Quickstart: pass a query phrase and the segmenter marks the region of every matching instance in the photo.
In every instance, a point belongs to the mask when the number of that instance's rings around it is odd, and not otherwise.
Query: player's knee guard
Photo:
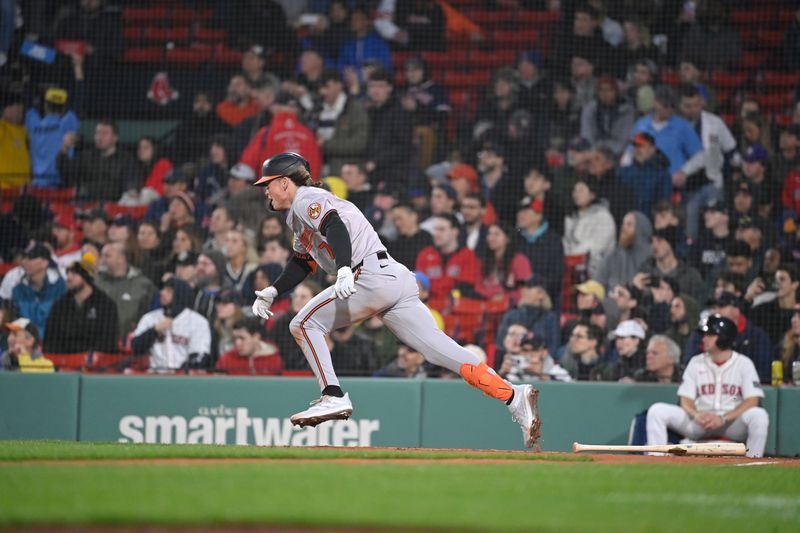
[[[501,400],[506,401],[512,396],[513,390],[510,384],[499,376],[484,363],[474,365],[465,363],[460,368],[460,373],[464,380],[472,386],[479,389],[487,395]]]

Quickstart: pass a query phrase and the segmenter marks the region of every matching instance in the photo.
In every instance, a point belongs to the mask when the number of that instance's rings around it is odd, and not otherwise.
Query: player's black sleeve
[[[277,290],[278,296],[291,290],[304,280],[313,269],[311,265],[313,260],[309,254],[299,254],[295,252],[294,256],[290,259],[283,271],[273,283],[273,287]]]
[[[320,227],[320,231],[327,239],[327,241],[333,252],[336,262],[337,270],[343,267],[351,267],[352,251],[352,245],[349,233],[345,225],[336,212],[330,212],[321,223]]]

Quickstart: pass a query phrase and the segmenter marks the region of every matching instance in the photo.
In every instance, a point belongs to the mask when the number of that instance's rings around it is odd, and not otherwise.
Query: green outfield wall
[[[456,380],[342,379],[354,403],[354,415],[349,421],[337,421],[314,428],[294,429],[288,418],[318,394],[316,380],[300,378],[259,378],[216,376],[107,376],[68,374],[34,375],[0,373],[0,439],[52,439],[97,441],[236,444],[437,447],[522,449],[520,431],[502,404]],[[676,402],[676,385],[625,385],[609,383],[541,383],[540,407],[543,425],[542,448],[547,451],[568,451],[573,441],[602,444],[626,444],[632,418],[656,401]],[[770,414],[770,432],[767,453],[793,456],[800,454],[800,390],[767,388],[763,404]]]

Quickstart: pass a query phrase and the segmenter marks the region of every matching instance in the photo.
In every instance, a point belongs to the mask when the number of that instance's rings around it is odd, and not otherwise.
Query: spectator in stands
[[[26,318],[19,318],[11,322],[4,324],[3,328],[9,331],[8,340],[8,348],[0,357],[0,370],[16,370],[23,372],[50,373],[54,371],[53,363],[42,355],[39,345],[40,339],[38,329],[32,321]]]
[[[160,281],[166,267],[165,263],[168,252],[162,240],[157,224],[151,221],[142,221],[139,224],[136,234],[137,249],[138,253],[133,258],[135,262],[133,265],[140,269],[143,274],[155,284]]]
[[[459,206],[459,213],[463,219],[462,244],[480,256],[486,252],[487,235],[490,227],[482,222],[486,211],[486,203],[482,195],[477,192],[468,192],[460,199]],[[514,244],[514,249],[519,248]]]
[[[568,343],[559,362],[574,380],[586,381],[590,379],[591,373],[601,360],[599,351],[602,346],[603,331],[598,326],[584,322],[578,322],[571,330]]]
[[[175,138],[173,146],[173,162],[180,164],[193,161],[207,152],[209,141],[228,131],[230,126],[222,121],[215,112],[210,92],[206,90],[199,90],[194,94],[191,114],[180,121],[175,131]],[[212,163],[216,162],[212,154]],[[227,164],[224,168],[228,168]]]
[[[355,376],[369,376],[378,370],[377,361],[372,355],[375,351],[375,346],[372,340],[356,331],[352,324],[344,328],[332,331],[328,336],[327,340],[333,362],[337,369],[342,368],[346,375]]]
[[[721,70],[729,70],[738,63],[741,57],[741,43],[739,34],[736,30],[727,24],[727,8],[723,6],[721,1],[715,0],[711,0],[698,4],[696,24],[692,24],[682,38],[679,47],[681,57],[695,56],[703,64],[712,65]]]
[[[51,31],[54,41],[61,40],[82,41],[86,43],[85,54],[92,59],[91,63],[97,63],[97,68],[108,67],[108,61],[119,57],[122,51],[122,33],[120,25],[120,11],[116,5],[109,5],[103,0],[85,0],[73,5],[65,5],[57,14],[53,21]]]
[[[286,370],[307,370],[308,366],[306,359],[294,338],[289,330],[289,323],[308,302],[322,290],[317,282],[307,279],[295,287],[291,294],[291,301],[289,309],[286,313],[276,318],[269,332],[269,338],[277,344]]]
[[[139,321],[133,334],[132,345],[134,356],[140,357],[149,355],[150,370],[164,371],[202,367],[207,362],[211,348],[211,336],[208,321],[201,315],[191,309],[192,291],[187,283],[175,277],[171,277],[163,283],[159,293],[159,308],[145,314]]]
[[[265,80],[251,83],[250,97],[256,105],[257,112],[241,121],[234,127],[231,135],[230,154],[233,159],[240,159],[254,167],[259,165],[249,158],[245,158],[244,152],[250,143],[259,133],[267,131],[272,122],[274,110],[272,108],[279,92],[279,83]],[[260,141],[262,150],[266,141],[266,135]]]
[[[519,354],[513,356],[507,353],[503,358],[498,374],[513,382],[526,381],[557,381],[570,382],[571,378],[565,369],[556,363],[549,353],[544,338],[529,330],[519,342]]]
[[[391,377],[418,379],[428,377],[425,367],[425,361],[424,357],[421,353],[402,343],[398,343],[396,358],[375,372],[373,377],[380,377],[393,378]]]
[[[744,153],[751,145],[760,144],[765,148],[770,155],[774,152],[772,140],[772,132],[767,118],[759,112],[747,112],[741,120],[741,131],[737,141],[739,148],[739,152]]]
[[[3,94],[0,98],[0,187],[7,188],[21,187],[31,181],[31,155],[26,137],[26,125],[23,121],[24,117],[24,107],[21,101],[21,97],[13,96],[7,96]],[[32,141],[31,148],[34,152],[34,163],[36,166],[36,144]],[[60,147],[61,138],[58,138],[58,146]],[[28,136],[31,135],[29,126]]]
[[[258,246],[262,245],[265,239],[272,237],[280,237],[288,241],[292,241],[291,229],[285,224],[285,219],[280,213],[268,211],[263,217],[259,225],[259,229],[257,237]]]
[[[194,289],[195,293],[193,309],[208,319],[211,324],[214,320],[216,309],[215,305],[217,298],[224,286],[224,276],[226,260],[222,252],[215,250],[205,250],[198,254]]]
[[[516,219],[516,226],[521,238],[520,249],[527,257],[535,274],[541,278],[543,285],[551,299],[556,302],[560,301],[563,278],[564,260],[564,250],[562,240],[544,217],[544,207],[540,198],[530,201],[527,196],[518,209]]]
[[[654,61],[648,58],[639,59],[636,63],[629,67],[627,76],[628,84],[627,95],[630,100],[635,106],[638,117],[652,113],[655,103],[655,94],[654,87],[657,83],[658,77],[658,67]]]
[[[611,253],[601,263],[596,274],[595,279],[605,287],[609,288],[630,283],[644,261],[651,257],[652,253],[650,244],[652,233],[652,226],[649,219],[639,211],[630,211],[622,218],[617,245]]]
[[[790,124],[781,131],[779,139],[779,148],[770,162],[772,171],[771,174],[775,184],[781,188],[790,172],[800,169],[800,124]]]
[[[406,203],[401,203],[393,207],[391,211],[391,217],[398,233],[398,237],[388,243],[388,252],[395,260],[405,265],[410,269],[415,269],[416,260],[422,249],[432,246],[433,241],[430,233],[419,228],[418,213],[412,206]]]
[[[679,346],[686,346],[688,338],[691,333],[697,326],[699,322],[700,312],[700,307],[694,298],[685,294],[678,294],[670,303],[669,317],[671,326],[664,334],[671,339]]]
[[[712,88],[704,83],[706,77],[698,60],[690,57],[685,57],[680,60],[678,68],[678,73],[681,86],[679,90],[682,96],[685,91],[691,94],[689,88],[694,89],[702,100],[702,106],[706,109],[716,110],[718,104],[715,92]],[[687,120],[693,121],[684,115]]]
[[[373,188],[363,164],[355,162],[345,162],[340,169],[341,178],[345,185],[347,192],[346,199],[363,211],[372,205],[375,192]]]
[[[595,68],[595,63],[590,53],[575,53],[570,60],[570,82],[574,90],[574,95],[573,104],[578,112],[585,108],[595,98],[598,78],[599,75]]]
[[[544,341],[550,354],[556,353],[560,342],[559,321],[558,314],[553,311],[552,301],[544,288],[542,279],[535,274],[520,288],[520,297],[517,307],[511,309],[505,313],[498,328],[496,337],[494,341],[497,351],[496,365],[500,362],[504,353],[503,341],[512,324],[520,324]]]
[[[37,108],[29,108],[25,115],[25,125],[30,143],[31,161],[33,173],[32,185],[36,187],[61,187],[66,184],[58,170],[56,161],[66,135],[76,136],[80,126],[80,122],[75,113],[67,107],[68,92],[59,87],[51,87],[44,94],[43,115]],[[69,158],[74,156],[74,147],[68,153]]]
[[[620,95],[616,80],[612,76],[604,75],[597,80],[596,97],[582,107],[580,135],[591,143],[595,148],[602,147],[608,148],[613,154],[621,154],[626,145],[635,119],[635,111],[632,105]]]
[[[81,258],[80,245],[77,232],[77,222],[74,216],[63,215],[55,218],[50,226],[51,234],[54,240],[54,253],[58,267],[65,271],[72,262]]]
[[[620,322],[611,334],[614,340],[614,346],[603,362],[598,364],[591,372],[591,379],[602,381],[617,381],[625,383],[633,383],[635,373],[645,368],[645,345],[644,341],[646,334],[644,329],[637,320],[625,320]]]
[[[215,208],[209,220],[208,237],[203,246],[203,250],[210,250],[223,251],[226,237],[228,231],[232,230],[237,226],[237,222],[232,213],[228,208],[223,205]]]
[[[11,298],[20,316],[28,319],[34,324],[42,335],[46,334],[46,324],[53,305],[67,290],[65,282],[57,270],[50,270],[52,252],[48,247],[39,242],[32,241],[22,254],[22,266],[25,274],[12,290]]]
[[[189,177],[181,170],[177,168],[173,168],[164,178],[164,191],[163,196],[153,202],[149,205],[145,216],[145,220],[159,222],[159,227],[164,215],[168,211],[172,198],[179,193],[186,193],[190,192]]]
[[[88,211],[77,214],[77,218],[83,221],[81,228],[84,238],[100,245],[108,241],[109,218],[104,209],[100,208],[93,208]]]
[[[265,207],[263,194],[256,194],[255,188],[250,186],[255,179],[255,170],[245,163],[238,163],[230,169],[226,187],[222,189],[209,200],[209,204],[216,206],[223,206],[231,213],[235,213],[238,221],[246,228],[254,232],[258,229]]]
[[[617,171],[620,181],[633,192],[635,209],[643,213],[650,213],[656,204],[663,201],[669,201],[672,193],[672,183],[669,171],[669,161],[656,145],[655,139],[649,133],[640,132],[630,141],[634,148],[632,165],[620,167]]]
[[[519,300],[520,288],[533,274],[529,260],[525,255],[519,252],[515,240],[515,236],[510,227],[497,223],[489,225],[486,240],[486,245],[481,256],[482,276],[480,284],[476,289],[485,299],[508,300],[511,306],[515,306]]]
[[[783,363],[784,369],[784,383],[796,383],[793,373],[793,363],[800,360],[800,305],[796,305],[791,320],[790,328],[786,331],[780,346],[780,357]]]
[[[425,220],[420,225],[421,229],[433,233],[436,217],[441,215],[450,216],[455,216],[459,223],[463,222],[458,207],[457,192],[447,183],[437,183],[431,188],[430,203],[430,208],[431,216]],[[461,245],[463,245],[465,240],[462,227]]]
[[[672,184],[675,189],[684,190],[688,176],[702,168],[705,162],[705,155],[702,144],[696,132],[687,121],[675,114],[676,98],[674,90],[666,85],[659,85],[655,92],[655,104],[652,114],[640,118],[636,123],[633,130],[634,138],[637,133],[644,132],[649,133],[655,140],[657,146],[668,159],[670,163],[669,170],[672,177]]]
[[[618,161],[618,156],[605,146],[593,149],[589,160],[588,179],[593,182],[592,189],[596,192],[598,197],[606,206],[614,218],[616,224],[620,225],[625,214],[634,208],[634,198],[630,188],[623,184],[617,175],[616,168]]]
[[[649,382],[667,384],[681,382],[680,366],[681,352],[679,345],[670,337],[662,335],[654,335],[648,343],[646,353],[646,367],[635,371],[633,378],[634,382]]]
[[[572,192],[579,178],[587,177],[592,153],[591,146],[587,140],[577,135],[571,138],[566,146],[566,157],[564,165],[559,165],[554,168],[549,190],[550,204],[557,204],[557,213],[554,212],[551,206],[545,205],[548,210],[548,220],[550,224],[558,233],[563,234],[564,216],[573,209]],[[555,214],[561,214],[557,221],[554,217]]]
[[[224,283],[233,287],[240,292],[246,278],[257,266],[254,249],[251,238],[243,230],[235,229],[227,232],[224,250],[226,261],[224,276]]]
[[[262,321],[256,317],[243,317],[236,320],[233,326],[233,347],[222,354],[216,364],[216,368],[230,374],[243,374],[276,375],[283,372],[283,362],[275,344],[267,340]]]
[[[744,241],[733,239],[727,246],[725,250],[725,261],[710,272],[708,279],[716,281],[720,276],[726,273],[731,273],[743,276],[744,280],[744,287],[750,286],[758,271],[754,266],[752,249]]]
[[[580,110],[573,104],[574,94],[571,84],[563,79],[554,79],[553,84],[553,92],[549,105],[545,106],[544,120],[543,143],[546,148],[546,157],[550,165],[563,166],[563,160],[570,167],[575,167],[576,162],[570,161],[568,151],[572,140],[578,138],[580,127]],[[587,149],[592,146],[587,143]],[[554,180],[558,183],[561,180]]]
[[[480,175],[480,184],[481,190],[487,201],[492,203],[500,221],[511,226],[515,223],[515,210],[521,197],[523,196],[523,183],[515,176],[510,173],[507,163],[508,157],[505,147],[491,140],[483,142],[482,148],[478,153],[478,171]]]
[[[288,92],[297,100],[301,108],[301,116],[307,117],[320,103],[319,90],[323,83],[322,79],[326,69],[325,60],[318,50],[310,47],[302,51],[298,60],[297,75],[293,80],[285,80],[280,84],[281,90]]]
[[[196,213],[194,201],[189,194],[178,191],[170,198],[168,210],[161,217],[159,228],[162,233],[166,235],[171,233],[173,234],[180,228],[195,225],[195,217]]]
[[[694,295],[702,302],[706,290],[699,272],[674,255],[678,236],[677,231],[673,226],[659,230],[655,230],[651,238],[652,257],[648,259],[640,266],[639,271],[633,278],[633,283],[639,290],[646,291],[651,287],[660,285],[661,278],[669,277],[677,281],[679,288],[679,292]]]
[[[142,186],[144,178],[134,157],[130,152],[118,146],[119,139],[117,125],[112,120],[104,119],[96,123],[93,146],[81,149],[72,157],[73,149],[77,140],[77,134],[67,133],[64,137],[62,147],[57,159],[58,170],[67,185],[77,187],[77,198],[85,200],[117,202],[127,191],[138,191]]]
[[[763,329],[768,335],[774,346],[779,346],[784,336],[785,332],[791,328],[791,322],[798,302],[797,293],[800,282],[797,266],[793,264],[784,263],[775,272],[774,279],[775,297],[772,301],[753,306],[749,313],[749,317],[755,325]],[[748,301],[752,301],[766,289],[766,283],[764,279],[756,278],[748,288],[745,298]]]
[[[255,44],[246,49],[242,54],[242,63],[241,61],[242,72],[249,83],[254,87],[263,82],[276,87],[279,83],[278,77],[266,70],[266,51],[262,45]]]
[[[771,362],[776,354],[776,350],[764,330],[753,324],[745,315],[743,311],[744,303],[742,299],[731,293],[723,292],[720,296],[712,300],[711,311],[729,319],[737,326],[738,333],[733,344],[733,349],[751,359],[754,365],[762,384],[769,384],[771,380]],[[683,355],[684,363],[688,363],[692,353],[697,353],[701,351],[701,334],[697,331],[693,331],[689,336]]]
[[[613,55],[611,47],[604,38],[600,23],[600,14],[596,8],[587,3],[577,5],[574,10],[574,20],[565,20],[562,33],[553,49],[555,53],[551,59],[553,69],[559,69],[568,68],[570,59],[578,55],[589,59],[598,66],[598,70],[609,72]]]
[[[47,328],[42,349],[47,353],[73,353],[93,351],[112,353],[117,351],[119,325],[117,315],[117,307],[110,297],[95,286],[96,264],[93,254],[85,254],[81,259],[71,264],[67,271],[66,286],[68,291],[54,303],[47,321]]]
[[[229,287],[219,291],[214,298],[214,311],[210,316],[206,316],[211,326],[211,361],[216,362],[220,356],[234,348],[234,330],[236,322],[243,317],[243,299],[240,293],[233,288]]]
[[[518,97],[519,107],[528,111],[536,118],[543,116],[552,100],[553,89],[551,80],[542,72],[544,61],[541,52],[537,49],[520,52],[517,58],[516,69],[518,88]]]
[[[320,106],[313,112],[317,138],[328,170],[323,175],[341,175],[342,166],[348,162],[354,163],[364,161],[367,157],[368,134],[369,130],[368,115],[361,101],[348,95],[344,90],[344,85],[337,71],[327,70],[321,75],[318,91],[321,97]]]
[[[771,176],[769,164],[770,157],[765,147],[759,144],[753,144],[746,149],[742,156],[742,168],[743,178],[749,183],[753,196],[757,218],[770,220],[775,218],[775,213],[780,211],[781,198],[781,184],[776,183]]]
[[[481,269],[480,261],[473,251],[460,245],[460,224],[454,215],[439,215],[435,217],[433,233],[433,245],[422,249],[417,257],[415,270],[423,272],[431,281],[430,307],[441,311],[448,307],[452,292],[457,289],[465,297],[478,297],[474,287],[479,284]]]
[[[716,201],[707,206],[704,211],[704,230],[700,232],[698,239],[690,244],[688,259],[690,265],[697,269],[704,278],[718,265],[725,260],[726,249],[733,239],[733,234],[730,227],[730,219],[727,207],[720,201]]]
[[[619,322],[636,319],[640,317],[642,313],[641,309],[639,305],[644,303],[644,294],[631,283],[627,284],[616,284],[608,293],[609,299],[616,305],[619,312]]]
[[[258,104],[251,98],[251,87],[244,74],[234,74],[231,78],[228,85],[225,99],[216,105],[216,115],[231,128],[235,127],[245,119],[258,113]]]
[[[137,160],[139,164],[141,174],[145,177],[143,188],[139,191],[127,191],[119,202],[122,205],[134,206],[139,205],[148,205],[164,194],[164,179],[172,169],[172,163],[166,157],[160,157],[157,142],[152,136],[142,136],[137,143]]]
[[[440,51],[445,49],[445,13],[442,7],[438,2],[430,0],[414,0],[401,2],[387,1],[380,2],[377,17],[374,23],[375,28],[383,38],[390,42],[395,47],[401,49],[432,51]]]
[[[520,107],[518,96],[519,89],[516,77],[516,73],[511,67],[505,66],[495,71],[485,96],[478,105],[471,132],[471,138],[473,142],[480,143],[488,139],[504,140],[512,114]]]
[[[276,265],[282,268],[285,267],[289,259],[293,254],[292,246],[290,242],[281,237],[270,237],[263,242],[263,246],[259,251],[259,260],[261,265],[268,264]]]
[[[575,208],[573,212],[565,217],[565,227],[563,241],[564,255],[574,255],[589,254],[588,265],[589,272],[592,277],[596,274],[605,257],[613,251],[616,230],[616,226],[613,218],[607,207],[601,203],[597,192],[594,188],[594,182],[586,178],[580,178],[574,186],[572,195]]]
[[[339,53],[344,43],[352,37],[349,21],[349,3],[345,0],[332,0],[328,3],[326,16],[319,15],[313,25],[306,26],[310,34],[302,44],[306,44],[311,48],[318,50],[328,64],[337,64]]]
[[[394,185],[406,185],[409,176],[413,134],[413,116],[404,109],[395,95],[390,72],[378,70],[371,74],[368,83],[368,100],[367,105],[369,121],[369,133],[367,145],[365,167],[370,176],[371,182],[376,186],[382,182],[390,183]]]
[[[97,288],[105,293],[116,305],[116,313],[119,323],[116,329],[121,339],[126,339],[139,320],[150,308],[156,289],[154,283],[137,268],[129,264],[128,253],[121,243],[110,243],[103,246],[99,261],[99,275],[96,280],[95,284]]]
[[[392,70],[391,53],[388,43],[377,33],[372,30],[372,24],[368,12],[362,7],[358,7],[351,12],[350,19],[350,29],[354,37],[343,44],[338,56],[338,67],[345,77],[354,76],[363,82],[367,79],[364,70],[368,62],[373,61],[388,72]]]
[[[437,142],[446,132],[447,123],[452,110],[446,90],[431,79],[428,67],[420,57],[412,56],[404,64],[406,85],[401,100],[403,107],[412,114],[415,128],[415,134],[421,141],[420,167],[427,168],[433,161],[435,154],[443,152]]]
[[[498,368],[498,373],[504,378],[511,370],[519,370],[512,367],[521,366],[521,340],[530,332],[523,323],[509,323],[503,331],[502,337],[498,334],[498,341],[500,341],[500,346],[496,354],[495,364]]]
[[[650,30],[643,21],[635,17],[635,15],[625,19],[623,23],[624,41],[618,48],[617,52],[619,55],[619,63],[623,70],[628,68],[641,60],[648,60],[654,63],[658,62],[660,58],[660,54],[657,48],[653,45]]]

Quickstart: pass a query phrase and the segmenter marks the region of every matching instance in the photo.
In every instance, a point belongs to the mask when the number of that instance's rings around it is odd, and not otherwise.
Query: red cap
[[[457,163],[447,173],[447,177],[451,179],[463,178],[474,184],[478,184],[478,176],[476,170],[470,165],[463,163]]]
[[[543,213],[543,204],[542,200],[538,199],[534,199],[530,204],[530,208],[534,211],[540,214]]]
[[[74,215],[70,215],[66,213],[58,213],[55,217],[52,224],[63,227],[67,229],[74,230],[78,228],[77,222],[75,219]]]

